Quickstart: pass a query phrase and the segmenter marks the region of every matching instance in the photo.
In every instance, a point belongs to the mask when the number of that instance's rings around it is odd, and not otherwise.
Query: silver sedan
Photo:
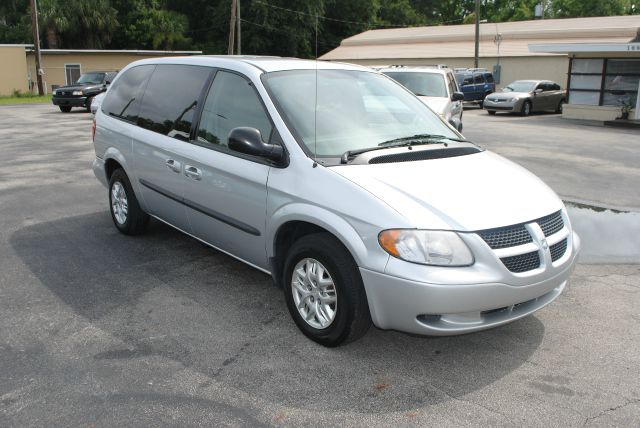
[[[524,116],[528,116],[531,112],[538,111],[553,111],[561,114],[563,105],[566,101],[566,91],[561,88],[557,83],[549,81],[529,80],[519,80],[511,83],[502,89],[502,92],[498,92],[488,95],[485,99],[483,108],[491,115],[495,114],[497,111],[514,112],[519,113]]]

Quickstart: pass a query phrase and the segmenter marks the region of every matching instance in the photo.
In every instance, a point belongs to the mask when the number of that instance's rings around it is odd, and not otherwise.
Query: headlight
[[[511,97],[513,98],[506,99],[510,102],[516,102],[520,99],[516,97]]]
[[[473,255],[457,233],[450,231],[437,231],[410,229],[392,229],[381,232],[378,237],[381,247],[387,252],[393,256],[409,262],[437,266],[468,266],[474,263]]]
[[[79,90],[80,91],[73,91],[72,95],[76,96],[80,96],[84,95],[83,91]]]

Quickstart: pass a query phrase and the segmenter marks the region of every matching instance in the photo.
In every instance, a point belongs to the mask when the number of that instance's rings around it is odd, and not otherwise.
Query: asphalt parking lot
[[[325,349],[306,339],[289,318],[281,291],[273,286],[269,277],[155,221],[143,237],[127,237],[116,232],[108,212],[106,191],[92,175],[91,115],[81,111],[63,114],[50,105],[0,107],[0,413],[0,426],[322,426],[639,426],[640,407],[640,259],[632,263],[578,264],[569,288],[556,302],[527,318],[493,330],[458,337],[428,338],[372,329],[362,340],[338,349]],[[576,125],[551,114],[528,117],[489,116],[475,109],[464,112],[465,136],[524,165],[538,174],[564,198],[619,207],[640,207],[639,132]]]

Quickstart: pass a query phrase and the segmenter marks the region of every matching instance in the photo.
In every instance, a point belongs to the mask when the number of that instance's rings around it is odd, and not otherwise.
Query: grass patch
[[[35,103],[46,103],[51,102],[52,95],[39,96],[30,92],[24,93],[15,90],[11,96],[0,96],[0,105],[26,104]]]

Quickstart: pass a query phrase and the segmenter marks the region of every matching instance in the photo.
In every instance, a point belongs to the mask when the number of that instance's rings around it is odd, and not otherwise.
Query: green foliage
[[[209,54],[222,54],[227,53],[231,0],[38,0],[43,47],[132,49],[201,50]],[[344,39],[370,29],[405,26],[461,24],[475,21],[475,0],[239,0],[241,4],[242,30],[242,53],[249,54],[294,56],[312,58],[316,56],[316,37],[318,56],[334,48]],[[631,14],[639,12],[640,0],[546,0],[545,18],[553,18]],[[31,39],[29,0],[0,0],[0,43],[30,43]],[[492,23],[533,19],[535,6],[543,0],[481,0],[480,18]]]
[[[113,2],[118,11],[118,20],[120,24],[112,46],[124,49],[156,49],[169,50],[190,48],[191,40],[187,37],[188,21],[187,17],[175,11],[166,9],[163,3],[157,0],[120,0]]]
[[[9,96],[4,96],[0,95],[0,105],[28,104],[35,103],[50,103],[52,97],[51,95],[39,96],[36,94],[30,92],[24,93],[19,92],[21,91],[14,91],[13,95]]]
[[[553,17],[561,18],[583,16],[604,16],[621,15],[627,13],[631,10],[631,0],[554,0],[551,5]]]
[[[38,13],[39,23],[44,34],[45,47],[56,48],[63,46],[67,48],[104,48],[110,41],[112,33],[117,28],[116,10],[112,8],[109,0],[39,0],[38,5]]]
[[[19,44],[31,42],[31,34],[30,16],[28,12],[28,0],[2,0],[0,3],[0,43]]]

